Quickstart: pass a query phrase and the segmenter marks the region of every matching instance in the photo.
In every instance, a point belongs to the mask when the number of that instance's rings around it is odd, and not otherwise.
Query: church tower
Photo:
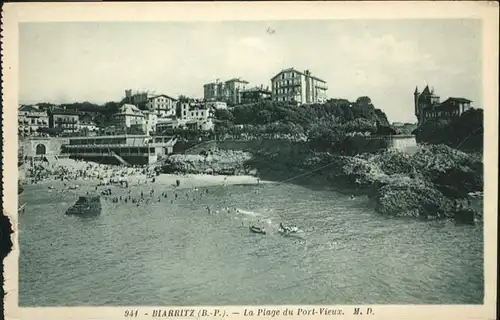
[[[418,122],[420,119],[420,112],[418,104],[419,104],[419,98],[420,94],[418,90],[418,86],[416,86],[414,94],[414,101],[415,117],[416,115]]]

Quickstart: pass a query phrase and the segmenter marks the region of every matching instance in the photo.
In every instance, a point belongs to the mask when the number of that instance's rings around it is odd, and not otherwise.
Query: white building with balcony
[[[49,117],[46,111],[40,110],[38,106],[28,106],[24,105],[26,106],[21,106],[18,110],[18,134],[22,136],[33,135],[38,135],[37,131],[39,127],[40,128],[49,128]]]
[[[271,79],[272,86],[271,95],[273,101],[285,101],[289,102],[294,101],[299,104],[326,103],[327,95],[327,85],[326,81],[311,75],[310,71],[308,70],[301,72],[293,68],[289,68],[281,71]]]
[[[170,117],[175,116],[176,112],[177,99],[171,97],[163,94],[152,97],[149,97],[144,104],[144,109],[155,113],[159,117]]]
[[[214,129],[213,116],[213,109],[209,107],[204,103],[181,103],[181,120],[186,121],[186,126],[195,128],[206,131]]]

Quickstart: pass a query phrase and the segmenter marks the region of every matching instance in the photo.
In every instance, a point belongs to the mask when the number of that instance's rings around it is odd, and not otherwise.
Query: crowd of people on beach
[[[87,196],[98,194],[105,201],[136,206],[147,206],[156,203],[172,204],[185,199],[190,202],[203,203],[202,199],[210,194],[209,189],[200,190],[196,187],[181,187],[181,180],[177,179],[170,187],[163,184],[154,184],[158,174],[154,168],[144,166],[129,167],[108,165],[75,160],[66,163],[56,162],[52,163],[44,162],[32,163],[24,169],[26,173],[25,183],[34,184],[42,182],[49,182],[48,188],[60,192],[79,189],[78,181],[89,180],[89,182],[81,193],[85,192]],[[202,206],[208,215],[228,214],[232,213],[241,214],[240,210],[227,203],[223,208],[216,208],[202,204]],[[220,185],[227,186],[227,177],[224,177]],[[51,182],[62,182],[62,186],[56,184]],[[261,184],[258,178],[255,183]],[[135,188],[140,185],[144,187]],[[130,183],[131,179],[135,182]],[[146,188],[150,188],[148,192]]]
[[[83,180],[98,180],[100,185],[121,184],[128,183],[127,177],[143,177],[144,181],[155,176],[156,173],[154,168],[142,167],[138,166],[130,167],[93,163],[76,160],[72,160],[67,163],[62,163],[58,161],[52,163],[46,162],[34,162],[26,164],[24,169],[25,175],[24,182],[28,184],[36,184],[41,182],[60,181],[65,182]]]

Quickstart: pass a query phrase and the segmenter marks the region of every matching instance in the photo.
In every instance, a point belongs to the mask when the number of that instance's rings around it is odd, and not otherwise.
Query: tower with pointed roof
[[[414,100],[415,114],[417,118],[419,125],[423,120],[423,114],[426,109],[439,105],[440,101],[440,97],[434,94],[434,89],[430,90],[428,84],[420,94],[418,91],[418,85],[416,88],[414,94]]]
[[[416,116],[418,120],[419,118],[418,102],[418,98],[420,94],[418,88],[418,86],[416,86],[414,93],[414,108],[415,116]]]

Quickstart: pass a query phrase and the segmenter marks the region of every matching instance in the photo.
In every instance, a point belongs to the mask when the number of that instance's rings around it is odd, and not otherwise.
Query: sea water
[[[483,300],[483,230],[481,226],[459,225],[450,221],[429,222],[383,216],[375,212],[366,197],[354,198],[327,190],[319,190],[288,184],[263,184],[242,186],[220,186],[179,190],[177,201],[171,192],[157,200],[163,190],[159,187],[149,203],[112,203],[111,198],[103,199],[102,215],[95,217],[66,216],[65,212],[78,198],[78,192],[61,192],[28,185],[19,200],[28,204],[19,221],[19,306],[215,305],[344,304],[480,304]],[[280,223],[299,226],[300,232],[292,236],[284,236],[277,231]],[[264,227],[268,234],[263,235],[250,232],[249,225]],[[132,190],[132,196],[139,197],[138,190]],[[145,198],[150,195],[144,188]]]

